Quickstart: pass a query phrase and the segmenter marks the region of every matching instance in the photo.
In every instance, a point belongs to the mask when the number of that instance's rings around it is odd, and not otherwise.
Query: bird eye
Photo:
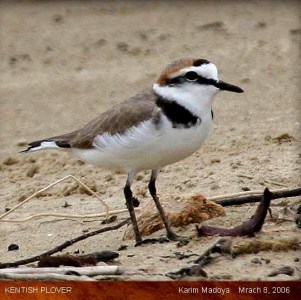
[[[185,78],[189,81],[195,81],[197,80],[199,76],[196,72],[192,71],[190,71],[185,74]]]

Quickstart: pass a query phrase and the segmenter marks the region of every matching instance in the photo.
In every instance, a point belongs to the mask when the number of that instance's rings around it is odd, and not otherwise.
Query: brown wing
[[[69,134],[69,143],[72,148],[90,148],[95,137],[104,133],[117,134],[117,133],[122,134],[128,129],[139,124],[146,119],[150,119],[156,106],[155,107],[156,96],[151,89],[142,92],[125,101],[115,105],[109,109],[77,131]],[[64,136],[59,136],[59,140],[64,140]]]

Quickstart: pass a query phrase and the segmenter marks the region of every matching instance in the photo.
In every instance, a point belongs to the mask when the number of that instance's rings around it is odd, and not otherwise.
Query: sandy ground
[[[300,1],[153,1],[143,2],[125,1],[77,2],[73,1],[25,2],[0,1],[0,56],[1,150],[0,213],[17,204],[35,191],[69,174],[73,174],[95,189],[112,209],[125,209],[122,189],[125,182],[125,175],[115,174],[84,164],[62,152],[42,152],[25,155],[18,154],[26,142],[74,130],[117,102],[150,85],[169,62],[177,58],[195,56],[209,59],[218,65],[221,79],[241,86],[245,90],[244,94],[221,93],[214,103],[215,122],[214,129],[206,144],[196,153],[185,160],[162,169],[158,181],[158,189],[161,194],[182,194],[196,192],[209,196],[242,191],[243,187],[256,190],[300,187],[301,139],[300,132],[300,36],[301,30]],[[67,248],[65,252],[86,253],[105,250],[117,250],[120,245],[128,245],[127,250],[121,251],[116,263],[128,267],[143,267],[145,272],[129,279],[168,280],[165,273],[189,264],[190,258],[178,260],[174,252],[201,254],[218,237],[194,238],[187,246],[178,249],[175,242],[134,247],[134,241],[122,241],[124,227],[118,231],[93,237]],[[100,220],[87,222],[71,219],[62,220],[44,218],[21,223],[2,222],[0,228],[0,262],[7,262],[29,257],[45,251],[75,236],[101,227]],[[204,268],[210,279],[235,280],[300,280],[300,251],[262,252],[234,258],[224,257]],[[73,183],[64,182],[10,214],[7,218],[23,218],[35,213],[50,212],[85,214],[102,212],[103,208],[98,200],[75,189],[65,197],[66,191]],[[278,223],[267,221],[257,239],[269,239],[293,237],[300,238],[300,231],[293,222]],[[226,208],[226,216],[211,222],[218,225],[233,226],[251,216],[255,209],[254,205]],[[141,207],[151,200],[146,190],[149,172],[142,172],[133,189],[140,195]],[[266,277],[270,272],[284,266],[294,267],[294,274]],[[183,235],[195,235],[194,224],[180,230]],[[285,204],[294,208],[301,201],[301,197],[288,199]],[[282,209],[283,200],[273,201],[272,210],[276,213]],[[20,250],[7,252],[7,248],[10,243],[18,243]],[[284,134],[290,138],[280,140],[274,139]],[[241,238],[232,242],[243,242],[249,240]],[[259,258],[263,263],[254,263],[254,258]],[[163,229],[153,236],[164,235]],[[65,201],[72,205],[63,208]]]

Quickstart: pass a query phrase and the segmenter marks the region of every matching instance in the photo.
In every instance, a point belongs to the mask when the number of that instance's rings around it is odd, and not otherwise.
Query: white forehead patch
[[[210,64],[203,64],[200,66],[194,67],[196,66],[191,66],[180,70],[177,72],[173,74],[171,78],[177,77],[183,75],[189,71],[193,71],[198,73],[201,76],[208,79],[213,79],[218,80],[218,72],[216,66],[212,63],[208,63]]]

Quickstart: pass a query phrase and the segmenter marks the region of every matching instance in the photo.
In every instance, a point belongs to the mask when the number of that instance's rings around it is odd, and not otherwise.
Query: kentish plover
[[[69,133],[44,139],[30,143],[27,149],[21,152],[29,152],[46,149],[63,149],[69,151],[85,162],[107,169],[122,171],[127,173],[127,180],[124,189],[124,194],[135,234],[136,242],[141,244],[142,240],[140,235],[134,210],[134,204],[136,200],[133,196],[131,186],[136,174],[143,170],[152,170],[148,187],[151,195],[156,205],[166,229],[168,239],[177,239],[178,237],[172,230],[157,196],[155,183],[159,170],[163,167],[181,160],[189,156],[198,150],[208,136],[213,122],[212,102],[215,95],[221,90],[225,90],[242,94],[243,89],[220,80],[219,81],[217,67],[206,59],[178,59],[167,66],[153,86],[120,103],[116,104],[80,129]]]

